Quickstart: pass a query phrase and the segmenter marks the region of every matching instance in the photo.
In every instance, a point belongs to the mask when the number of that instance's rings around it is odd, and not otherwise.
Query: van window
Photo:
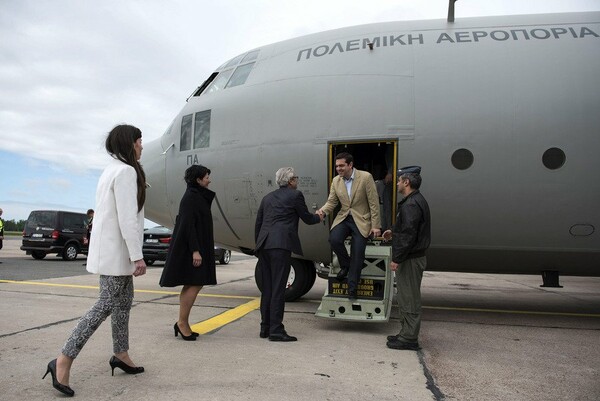
[[[63,220],[63,224],[64,228],[69,229],[85,229],[85,218],[80,214],[68,213],[64,213]]]
[[[32,212],[29,217],[27,221],[27,227],[31,228],[42,227],[47,227],[54,228],[56,224],[56,212],[48,211],[43,212]]]

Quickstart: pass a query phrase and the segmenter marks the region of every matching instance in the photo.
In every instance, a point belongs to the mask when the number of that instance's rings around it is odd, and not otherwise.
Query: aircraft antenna
[[[450,22],[454,22],[455,18],[454,19],[455,6],[455,2],[458,0],[449,0],[448,13],[447,21]]]

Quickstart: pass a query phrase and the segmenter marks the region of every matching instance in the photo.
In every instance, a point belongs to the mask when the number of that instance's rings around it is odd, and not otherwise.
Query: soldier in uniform
[[[397,218],[392,230],[384,231],[384,240],[392,239],[392,260],[389,266],[396,274],[401,327],[399,334],[388,336],[386,345],[390,348],[404,350],[419,350],[418,338],[421,319],[421,295],[420,290],[423,273],[426,267],[426,260],[425,253],[430,244],[430,210],[427,202],[419,190],[421,183],[421,167],[412,166],[399,169],[397,187],[399,192],[403,197],[398,206]]]

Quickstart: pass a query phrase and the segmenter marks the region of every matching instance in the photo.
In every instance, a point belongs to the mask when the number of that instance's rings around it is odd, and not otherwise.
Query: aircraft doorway
[[[370,172],[375,180],[378,191],[380,203],[380,212],[382,227],[382,232],[391,227],[395,220],[395,216],[397,200],[396,185],[397,157],[397,141],[387,141],[374,141],[364,142],[360,141],[352,142],[333,142],[329,143],[329,161],[328,182],[330,186],[333,179],[337,174],[335,168],[335,156],[339,153],[346,152],[351,154],[354,159],[353,165],[356,169]],[[333,218],[337,214],[337,210],[333,214]]]

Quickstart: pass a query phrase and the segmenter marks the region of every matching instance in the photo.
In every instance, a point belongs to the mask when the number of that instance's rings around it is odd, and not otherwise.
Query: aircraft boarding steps
[[[336,258],[334,261],[333,266],[330,270],[328,278],[328,285],[319,307],[314,315],[325,318],[349,321],[362,321],[387,322],[390,316],[394,291],[394,284],[392,271],[388,268],[391,260],[391,242],[384,242],[380,240],[370,240],[367,245],[364,264],[357,290],[357,300],[353,302],[349,301],[347,278],[340,282],[335,278],[340,269]],[[346,247],[349,251],[350,243],[347,239]]]

